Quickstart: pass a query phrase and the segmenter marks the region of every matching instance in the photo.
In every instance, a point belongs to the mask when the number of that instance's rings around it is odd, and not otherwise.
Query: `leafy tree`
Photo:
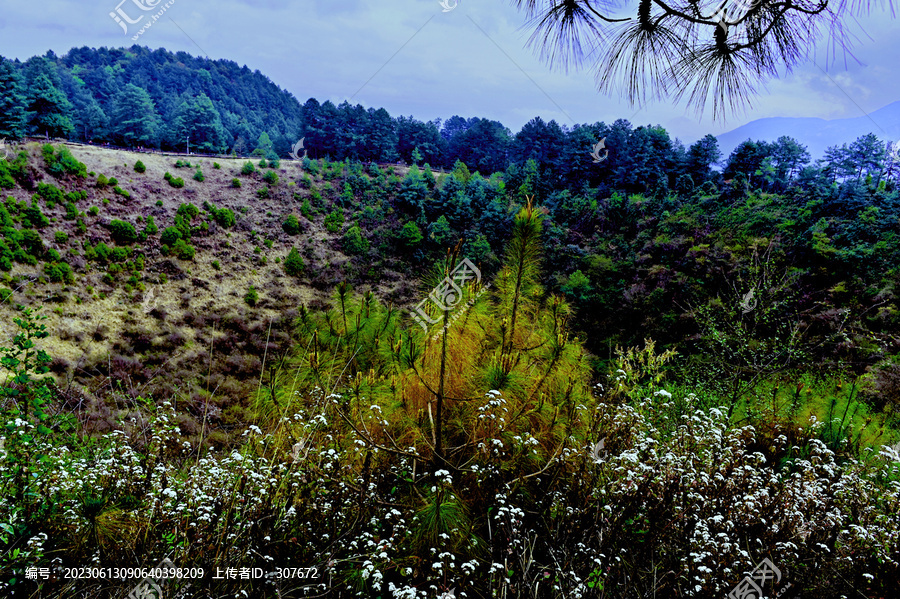
[[[400,229],[398,236],[398,240],[403,247],[407,249],[414,249],[422,242],[423,236],[418,226],[413,222],[408,222]]]
[[[717,164],[721,159],[721,153],[719,149],[717,138],[711,134],[707,134],[701,139],[691,145],[687,153],[686,160],[686,174],[688,174],[696,185],[701,185],[706,181],[711,180],[713,172],[711,167]]]
[[[219,153],[224,146],[223,140],[225,135],[221,120],[220,114],[208,96],[201,91],[196,97],[183,97],[174,112],[170,134],[170,142],[175,148],[188,143],[199,152],[208,153]]]
[[[327,230],[332,233],[338,233],[344,224],[344,215],[342,211],[338,209],[335,209],[325,217],[324,224]]]
[[[176,241],[182,239],[182,232],[176,227],[167,227],[163,232],[160,237],[160,243],[163,245],[170,246],[174,245]]]

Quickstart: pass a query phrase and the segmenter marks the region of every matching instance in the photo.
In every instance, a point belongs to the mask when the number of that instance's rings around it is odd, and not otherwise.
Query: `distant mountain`
[[[884,141],[897,141],[900,137],[900,100],[869,114],[853,118],[829,120],[818,118],[801,118],[781,117],[758,119],[744,125],[717,137],[724,158],[728,157],[734,148],[747,139],[756,140],[774,141],[782,135],[793,137],[808,148],[813,160],[823,157],[825,151],[828,147],[851,142],[863,135],[873,133]]]

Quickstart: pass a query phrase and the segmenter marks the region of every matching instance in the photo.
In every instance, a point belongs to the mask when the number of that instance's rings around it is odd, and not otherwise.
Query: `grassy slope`
[[[78,388],[88,387],[91,395],[101,395],[110,377],[132,392],[154,392],[159,396],[171,387],[154,385],[164,379],[180,388],[186,387],[183,377],[204,376],[211,370],[255,381],[269,323],[295,307],[328,297],[349,259],[340,250],[340,233],[332,234],[323,227],[324,209],[307,220],[300,213],[302,198],[310,193],[296,184],[303,175],[300,163],[285,160],[276,171],[280,180],[268,199],[259,199],[257,191],[265,186],[260,171],[246,177],[239,174],[246,159],[215,159],[222,169],[213,169],[213,159],[184,157],[204,172],[205,182],[193,180],[194,168],[174,168],[177,157],[71,145],[72,154],[93,172],[115,178],[132,195],[128,200],[95,185],[96,177],[59,181],[46,173],[39,143],[26,145],[33,166],[46,183],[53,183],[65,191],[84,189],[88,200],[77,202],[78,211],[86,213],[92,205],[101,208],[96,218],[85,213],[86,234],[77,233],[74,221],[64,220],[65,207],[40,205],[52,224],[39,232],[47,246],[55,248],[75,269],[75,283],[68,285],[23,280],[11,285],[16,291],[10,301],[0,306],[0,334],[4,340],[13,332],[14,304],[43,305],[51,337],[42,345],[53,356],[66,361],[55,369],[64,387],[73,377]],[[203,201],[234,210],[238,223],[227,231],[210,219],[208,235],[193,237],[190,242],[198,249],[192,262],[160,254],[159,233],[132,247],[144,249],[145,267],[141,275],[146,291],[125,292],[128,273],[119,273],[112,287],[102,281],[107,268],[70,254],[71,247],[81,251],[83,240],[95,245],[101,241],[113,246],[106,224],[113,219],[127,220],[140,232],[145,225],[135,218],[153,216],[160,232],[173,224],[178,205],[188,201],[202,209]],[[276,258],[284,258],[294,244],[306,261],[306,273],[298,279],[287,276]],[[239,322],[236,328],[257,340],[233,349],[226,338],[235,333],[222,330],[222,320]],[[292,238],[280,226],[289,213],[298,215],[303,231]],[[33,267],[16,263],[9,275],[39,278],[43,264]],[[387,294],[396,288],[401,276],[388,272],[376,294]],[[242,299],[251,284],[259,290],[259,303],[251,309]],[[186,181],[183,189],[174,189],[162,178],[167,171]],[[18,186],[5,194],[30,203],[32,192]],[[69,235],[68,244],[54,244],[54,232],[63,231]],[[117,368],[112,362],[119,356],[141,362]],[[141,175],[133,170],[137,159],[144,163],[147,171]],[[234,353],[245,353],[245,360],[226,361]],[[225,384],[221,390],[235,394],[238,386]],[[135,335],[150,346],[134,347]],[[235,176],[242,181],[242,188],[230,187]],[[224,382],[220,376],[212,381],[212,389]],[[221,271],[212,267],[214,259],[221,263]],[[168,281],[160,284],[160,273],[166,273]],[[271,250],[263,244],[266,238],[272,241]],[[225,404],[239,400],[231,396]]]

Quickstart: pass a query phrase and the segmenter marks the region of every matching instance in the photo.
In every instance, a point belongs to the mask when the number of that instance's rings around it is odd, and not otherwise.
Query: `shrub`
[[[200,211],[198,207],[191,203],[181,203],[178,208],[176,212],[177,215],[187,218],[188,220],[192,220],[198,216]]]
[[[127,191],[116,185],[113,190],[114,193],[123,197],[127,199],[130,198],[130,192]]]
[[[257,189],[257,194],[258,198],[263,199],[268,199],[270,196],[268,187],[265,187],[258,190]]]
[[[212,268],[217,271],[221,270],[221,268],[219,260],[213,260],[211,263]]]
[[[109,180],[109,184],[110,186],[114,186],[118,185],[118,180],[114,177],[110,177]]]
[[[162,245],[171,246],[178,240],[182,239],[182,233],[178,228],[174,227],[167,227],[163,232],[160,237],[160,242]]]
[[[185,184],[183,179],[180,177],[175,177],[177,178],[173,178],[169,179],[169,184],[174,188],[183,188]]]
[[[274,186],[278,184],[279,180],[278,174],[274,171],[270,170],[265,173],[262,179],[267,183]]]
[[[251,307],[256,305],[258,301],[258,293],[254,286],[251,285],[248,290],[243,299]]]
[[[99,212],[99,207],[95,206],[92,206],[88,211],[91,216],[97,216]]]
[[[195,254],[195,248],[187,243],[182,239],[178,239],[172,248],[172,253],[176,255],[179,259],[186,260],[192,260]]]
[[[78,216],[78,211],[76,205],[70,201],[65,204],[66,211],[63,219],[70,220],[75,220]]]
[[[138,239],[138,235],[133,224],[120,220],[113,220],[110,224],[111,237],[119,244],[127,245],[133,243]]]
[[[219,163],[215,162],[213,164],[213,168],[217,170],[221,169],[221,167]]]
[[[164,175],[164,180],[168,181],[172,181],[171,180],[173,176],[167,171]]]
[[[324,223],[327,230],[332,233],[338,233],[344,224],[344,216],[341,210],[336,209],[324,218]]]
[[[147,236],[156,234],[158,232],[158,228],[156,224],[153,215],[147,217],[145,227],[143,232],[145,237]]]
[[[44,199],[48,208],[53,208],[57,203],[61,204],[65,201],[65,196],[59,188],[52,184],[38,183],[36,195]]]
[[[140,173],[144,173],[146,172],[146,168],[142,161],[139,160],[135,163],[134,168],[135,172]]]
[[[292,215],[288,215],[282,225],[283,230],[289,235],[296,235],[301,231],[299,220],[295,215],[291,214]]]
[[[240,179],[236,178],[233,178],[231,183],[231,187],[234,188],[240,188],[242,184],[241,183]]]
[[[369,242],[362,234],[359,226],[351,226],[346,232],[343,237],[342,244],[345,252],[351,255],[359,255],[367,252],[369,248]]]
[[[49,219],[43,214],[38,206],[36,201],[33,201],[31,206],[24,210],[23,215],[24,220],[31,226],[38,229],[43,228],[49,225]]]
[[[45,160],[48,172],[55,177],[59,178],[65,175],[74,175],[82,179],[87,176],[86,166],[74,158],[70,151],[66,148],[61,148],[54,154],[53,146],[49,144],[45,144],[42,148],[42,154]]]
[[[292,247],[284,261],[284,271],[290,276],[299,277],[303,272],[305,268],[304,261],[295,247]]]
[[[56,231],[54,235],[54,241],[58,244],[63,244],[67,243],[68,239],[67,233],[60,231]]]
[[[193,179],[199,182],[204,182],[205,178],[201,170],[198,168],[193,176]]]
[[[70,265],[64,262],[45,263],[44,272],[51,282],[72,283],[74,280],[74,276]]]
[[[248,175],[253,174],[256,170],[253,164],[249,161],[244,163],[241,169],[241,175]]]

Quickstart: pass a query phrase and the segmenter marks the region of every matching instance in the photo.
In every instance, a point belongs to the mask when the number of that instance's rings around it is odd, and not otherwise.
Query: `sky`
[[[535,116],[569,125],[626,118],[635,125],[660,125],[687,144],[708,133],[719,134],[758,118],[778,116],[835,119],[863,116],[900,99],[900,80],[895,71],[900,52],[900,37],[892,30],[897,25],[889,9],[876,2],[871,14],[847,22],[856,37],[852,56],[830,56],[824,43],[794,71],[769,82],[753,100],[753,107],[714,121],[709,110],[700,118],[692,108],[663,99],[638,108],[619,96],[598,93],[590,66],[566,71],[547,66],[528,45],[527,17],[508,0],[443,0],[454,9],[445,12],[439,0],[126,0],[41,0],[37,2],[2,1],[0,12],[0,55],[21,60],[52,50],[60,56],[73,47],[129,47],[134,44],[229,60],[258,70],[303,103],[310,97],[386,109],[392,116],[411,115],[423,121],[457,115],[498,120],[515,132]],[[132,19],[159,11],[169,1],[164,16],[133,41],[143,22],[128,26],[127,35],[109,14],[119,9]],[[153,12],[142,12],[135,3],[156,7]]]

